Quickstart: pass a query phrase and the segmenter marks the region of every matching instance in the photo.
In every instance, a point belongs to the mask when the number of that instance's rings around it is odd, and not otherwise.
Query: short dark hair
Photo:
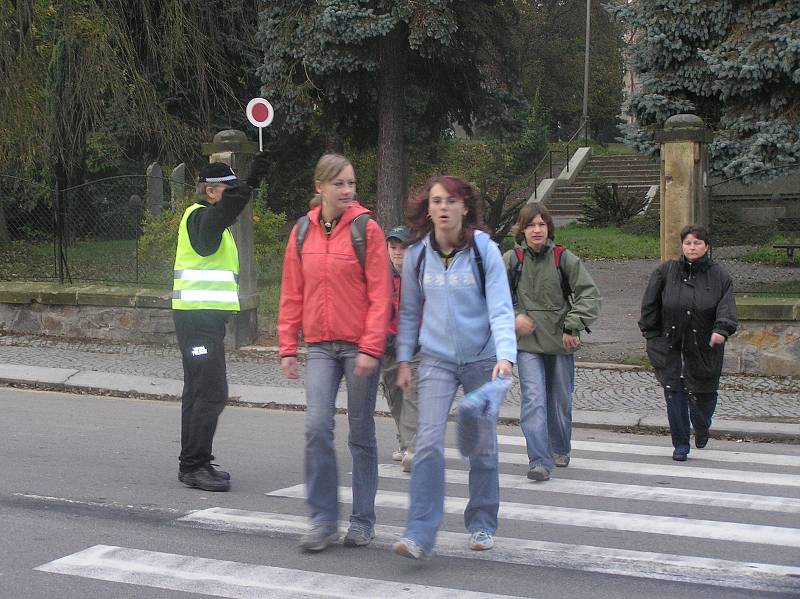
[[[681,242],[683,242],[688,235],[694,235],[698,239],[704,241],[706,245],[710,245],[710,237],[707,228],[699,225],[691,224],[686,226],[681,230],[680,235]]]
[[[525,205],[520,211],[515,225],[512,230],[516,243],[522,246],[525,242],[524,229],[533,221],[536,216],[540,216],[547,226],[549,239],[554,239],[555,231],[555,227],[552,217],[546,207],[540,203],[534,202]]]

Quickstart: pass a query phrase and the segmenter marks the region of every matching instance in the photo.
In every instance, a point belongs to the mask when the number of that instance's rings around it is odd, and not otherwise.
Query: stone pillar
[[[257,335],[257,310],[259,299],[254,253],[253,209],[252,202],[247,204],[237,220],[231,228],[238,249],[240,274],[239,279],[240,312],[229,319],[226,345],[236,347],[252,344]],[[209,162],[223,162],[229,164],[239,178],[243,179],[246,175],[253,157],[258,149],[257,143],[249,140],[243,132],[238,130],[225,130],[216,134],[212,142],[202,144],[202,154],[209,156]]]
[[[685,225],[692,224],[708,226],[710,218],[708,181],[708,158],[707,145],[713,138],[711,131],[705,128],[701,118],[690,114],[678,114],[666,120],[663,130],[656,133],[656,140],[661,143],[660,216],[661,220],[660,241],[661,260],[677,259],[681,254],[680,231]]]

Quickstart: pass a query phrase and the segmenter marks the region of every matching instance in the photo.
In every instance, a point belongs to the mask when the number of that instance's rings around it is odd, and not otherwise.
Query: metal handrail
[[[537,198],[538,182],[538,168],[547,160],[549,160],[549,178],[553,178],[552,167],[552,155],[555,153],[566,153],[566,169],[569,173],[569,166],[570,154],[569,149],[570,145],[581,132],[584,131],[584,143],[588,145],[588,127],[589,119],[587,117],[567,142],[564,149],[549,149],[533,170],[534,190],[533,197]]]

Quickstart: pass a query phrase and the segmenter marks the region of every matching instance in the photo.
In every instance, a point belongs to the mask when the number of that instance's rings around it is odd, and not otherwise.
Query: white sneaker
[[[403,472],[410,473],[412,468],[414,454],[412,450],[408,450],[404,452],[402,459],[402,468]]]
[[[484,531],[475,531],[470,538],[470,549],[477,551],[482,551],[490,549],[494,546],[494,541],[492,535]]]
[[[392,456],[392,460],[398,462],[402,461],[405,451],[399,447],[393,451]]]
[[[393,545],[393,552],[401,556],[418,560],[425,560],[430,559],[431,555],[430,553],[426,553],[414,540],[407,538],[403,538]]]

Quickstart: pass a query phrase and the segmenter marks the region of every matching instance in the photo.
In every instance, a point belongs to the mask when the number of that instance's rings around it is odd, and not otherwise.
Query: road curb
[[[180,401],[183,381],[101,372],[0,364],[0,386],[28,388],[60,392],[162,401]],[[589,428],[642,433],[665,434],[669,432],[666,416],[590,410],[574,410],[572,425],[576,428]],[[712,438],[730,438],[757,441],[775,441],[795,444],[800,442],[799,426],[795,423],[715,419],[712,431]],[[231,384],[229,405],[296,411],[305,411],[304,389],[299,388]],[[518,406],[503,406],[498,420],[500,424],[519,426]],[[384,398],[379,395],[375,413],[380,416],[391,416]],[[336,413],[346,413],[346,394],[338,393],[336,404]]]

